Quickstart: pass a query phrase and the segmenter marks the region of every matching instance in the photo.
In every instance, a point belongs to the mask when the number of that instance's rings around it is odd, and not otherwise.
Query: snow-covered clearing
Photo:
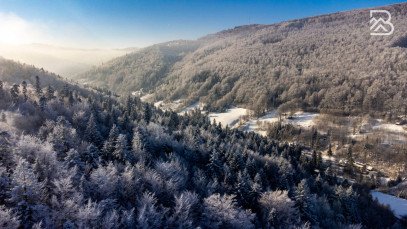
[[[377,119],[377,124],[373,126],[372,125],[372,129],[375,129],[384,130],[388,132],[398,133],[402,133],[406,131],[404,128],[404,125],[399,125],[388,123],[383,123],[383,120],[379,119]]]
[[[282,122],[289,124],[288,123],[299,126],[299,127],[310,128],[314,125],[313,119],[317,117],[318,115],[317,113],[303,112],[297,112],[293,115],[295,116],[291,119],[286,119]]]
[[[257,124],[262,123],[271,123],[276,122],[280,119],[279,118],[276,113],[276,110],[271,110],[273,111],[268,112],[263,116],[258,119],[252,119],[247,122],[242,128],[243,131],[254,131],[264,135],[267,133]],[[286,124],[292,124],[298,127],[307,128],[311,128],[314,124],[313,120],[317,117],[318,113],[300,112],[296,112],[293,116],[293,117],[289,119],[287,118],[281,117],[283,123]]]
[[[182,101],[180,100],[176,100],[170,103],[164,103],[163,101],[159,101],[154,103],[154,106],[163,110],[166,110],[175,111],[181,107],[182,105]]]
[[[241,116],[242,116],[246,115],[248,110],[243,108],[239,108],[232,106],[225,112],[219,113],[211,113],[210,112],[209,117],[212,123],[214,119],[215,119],[217,123],[221,123],[224,128],[227,124],[230,127],[234,127],[238,122]]]
[[[371,191],[371,193],[373,197],[373,199],[378,199],[379,203],[387,205],[389,205],[390,209],[392,209],[397,217],[401,217],[402,216],[407,215],[407,200],[403,199],[376,191]]]
[[[196,107],[200,108],[200,102],[198,101],[193,104],[183,109],[179,114],[183,115],[183,114],[195,109],[196,108],[198,108]]]

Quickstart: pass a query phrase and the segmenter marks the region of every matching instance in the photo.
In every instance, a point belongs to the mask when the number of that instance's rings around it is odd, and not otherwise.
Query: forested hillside
[[[88,92],[82,88],[72,81],[68,81],[60,76],[43,69],[39,69],[32,65],[22,64],[0,57],[0,78],[1,80],[10,84],[22,84],[22,82],[29,84],[35,85],[37,76],[41,78],[42,86],[44,87],[51,86],[51,89],[56,89],[61,90],[65,87],[69,86],[73,90],[79,93],[82,93],[83,96],[87,96]]]
[[[208,105],[209,110],[218,110],[226,108],[230,105],[240,106],[255,110],[258,116],[264,111],[280,106],[283,111],[303,109],[320,110],[335,110],[345,114],[358,113],[384,113],[403,114],[407,111],[405,102],[406,94],[407,59],[406,57],[407,3],[379,7],[392,13],[392,22],[396,29],[392,36],[371,36],[369,28],[369,9],[356,10],[312,17],[268,25],[253,25],[238,27],[192,41],[165,43],[143,49],[139,52],[119,58],[77,77],[124,94],[144,88],[145,92],[154,93],[156,101],[165,100],[186,99],[186,105],[199,101]],[[178,50],[169,53],[163,49]]]
[[[371,199],[368,188],[338,179],[329,166],[318,166],[305,156],[301,156],[301,146],[283,144],[252,133],[247,133],[210,123],[209,118],[197,110],[183,116],[168,111],[164,112],[147,103],[142,103],[139,98],[128,97],[124,103],[119,103],[107,93],[103,94],[91,89],[86,99],[70,85],[51,91],[43,84],[47,77],[38,77],[33,84],[17,84],[1,75],[0,95],[0,227],[7,228],[241,228],[360,228],[403,228],[405,222],[394,217],[391,211]]]

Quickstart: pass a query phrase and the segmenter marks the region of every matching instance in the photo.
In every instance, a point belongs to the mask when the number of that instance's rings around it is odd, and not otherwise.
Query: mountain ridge
[[[90,83],[110,89],[121,94],[129,94],[142,88],[153,95],[154,101],[184,99],[185,106],[198,101],[207,104],[210,110],[222,110],[231,105],[238,105],[256,110],[261,113],[267,110],[283,106],[284,110],[291,109],[328,109],[360,106],[371,103],[364,98],[358,98],[356,94],[368,95],[368,89],[382,80],[381,75],[399,91],[405,87],[403,77],[406,73],[407,62],[403,59],[405,53],[402,47],[394,44],[405,39],[403,32],[407,25],[403,17],[407,12],[407,3],[378,7],[391,11],[396,30],[392,37],[370,37],[369,24],[369,8],[315,16],[268,25],[254,25],[240,26],[179,44],[169,47],[170,42],[158,44],[142,49],[138,52],[111,61],[76,77]],[[346,95],[337,96],[326,93],[344,86],[338,93],[345,90]],[[386,94],[385,99],[393,99],[396,94],[385,89],[381,89]],[[366,109],[381,112],[385,110],[370,109],[370,105]],[[377,97],[379,92],[374,92],[372,96]],[[347,108],[351,113],[353,108]],[[168,52],[165,47],[173,51]]]

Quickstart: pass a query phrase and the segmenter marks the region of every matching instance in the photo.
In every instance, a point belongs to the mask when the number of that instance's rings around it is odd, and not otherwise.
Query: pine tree
[[[344,169],[345,172],[351,175],[355,174],[354,173],[353,168],[354,170],[354,162],[352,148],[353,147],[349,146],[347,152],[347,158],[346,165]]]
[[[0,98],[3,98],[4,94],[3,83],[4,82],[0,80]]]
[[[108,138],[105,142],[102,151],[103,151],[102,158],[103,159],[105,163],[113,159],[113,153],[115,149],[115,146],[117,138],[119,135],[119,131],[116,125],[114,124],[110,130]]]
[[[18,97],[19,91],[19,86],[18,84],[14,84],[11,88],[10,91],[10,95],[14,104],[17,104],[18,103],[19,95]]]
[[[5,131],[1,131],[3,132],[0,132],[0,165],[5,167],[7,171],[7,172],[11,172],[11,167],[13,163],[13,156],[9,140],[11,136]]]
[[[5,203],[7,193],[5,193],[9,190],[10,186],[10,174],[12,174],[12,170],[14,163],[14,159],[9,140],[10,136],[7,132],[3,131],[1,132],[0,133],[0,205],[6,204]]]
[[[144,121],[148,124],[150,121],[152,117],[152,109],[149,103],[145,103],[144,106]]]
[[[20,219],[21,223],[24,228],[31,228],[31,227],[37,219],[35,217],[41,206],[38,205],[41,194],[41,183],[37,183],[37,178],[34,173],[29,163],[24,159],[20,158],[17,163],[17,165],[13,173],[12,179],[12,183],[13,187],[10,192],[10,197],[9,201],[12,205],[12,209],[16,210],[16,214]]]
[[[312,169],[318,168],[317,167],[317,163],[318,159],[317,152],[314,150],[313,149],[311,160],[311,165]]]
[[[27,85],[26,81],[23,81],[22,84],[22,90],[24,102],[26,102],[28,100],[27,91]]]
[[[237,202],[242,206],[245,208],[247,208],[249,207],[251,203],[248,201],[250,200],[249,196],[251,188],[249,185],[249,184],[253,182],[250,182],[250,178],[247,175],[246,169],[243,173],[240,170],[237,177],[237,183],[235,189],[235,193]]]
[[[95,146],[100,147],[101,147],[102,141],[102,137],[97,127],[95,117],[92,113],[91,115],[88,122],[87,127],[85,131],[85,135],[88,142],[95,144]]]
[[[332,153],[332,146],[330,142],[329,146],[327,154],[328,152],[328,156],[330,156],[330,158],[333,154]]]
[[[39,101],[39,106],[42,111],[44,111],[47,107],[47,101],[46,97],[45,97],[41,95]]]
[[[303,179],[298,185],[295,190],[294,195],[296,203],[296,208],[297,206],[301,214],[301,217],[303,220],[311,222],[314,226],[317,222],[316,218],[314,214],[314,209],[312,208],[310,192],[308,186],[306,182],[306,179]]]
[[[72,148],[75,146],[75,130],[71,128],[71,126],[68,121],[67,121],[62,117],[58,117],[57,122],[51,133],[49,134],[48,138],[49,142],[51,142],[59,160],[63,160],[67,156],[67,152]]]
[[[15,229],[19,228],[20,224],[18,219],[13,212],[9,209],[2,205],[0,205],[0,226],[3,228],[11,229]]]
[[[210,156],[210,161],[209,166],[210,174],[212,174],[212,178],[222,179],[222,172],[223,171],[222,162],[220,158],[219,153],[217,150],[213,150]]]
[[[84,159],[83,160],[85,161],[86,165],[88,165],[90,170],[94,169],[98,167],[99,157],[99,149],[95,146],[92,144],[88,146],[86,151],[84,155]]]
[[[257,204],[262,192],[262,184],[261,180],[260,175],[261,174],[257,173],[254,178],[253,183],[250,188],[249,198],[248,201],[250,205],[249,207],[252,209],[258,209]]]
[[[42,95],[42,91],[40,81],[38,74],[35,78],[35,90],[37,97],[40,97]]]
[[[133,150],[143,150],[145,147],[145,139],[143,134],[140,128],[135,128],[134,133],[132,144]]]
[[[126,135],[122,134],[120,134],[117,138],[115,146],[115,149],[114,153],[115,159],[123,163],[124,163],[131,160],[130,155],[128,148],[128,145]]]
[[[55,96],[54,95],[54,91],[53,89],[49,84],[46,89],[46,97],[48,101],[52,100]]]
[[[318,151],[316,164],[316,168],[320,169],[321,168],[323,163],[322,152],[320,151]]]

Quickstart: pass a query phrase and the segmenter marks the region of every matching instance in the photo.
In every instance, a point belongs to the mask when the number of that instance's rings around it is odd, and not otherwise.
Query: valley
[[[296,20],[298,12],[287,18],[275,14],[276,19],[266,16],[263,5],[276,12],[280,4],[253,2],[228,3],[202,2],[152,5],[143,1],[110,3],[106,1],[95,4],[75,1],[54,2],[48,6],[33,7],[41,13],[37,14],[24,6],[20,9],[27,18],[0,10],[0,23],[6,31],[0,37],[0,73],[0,228],[20,229],[83,228],[119,229],[126,228],[158,229],[165,228],[322,229],[407,228],[407,34],[407,3],[396,3],[380,7],[356,9],[355,3],[343,1],[339,5],[354,4],[347,9],[328,2],[299,3],[308,12]],[[267,19],[268,24],[251,24],[236,26],[236,21],[243,22],[250,12]],[[371,35],[369,22],[385,23],[376,29],[386,30],[391,20],[392,35]],[[86,48],[69,48],[57,45],[27,42],[36,39],[64,44],[71,39]],[[136,47],[128,44],[144,44],[142,48],[90,49],[94,45],[111,43],[123,47]],[[8,1],[4,6],[11,10],[17,10],[21,1]],[[374,12],[388,15],[388,21],[371,16]],[[222,14],[216,6],[229,9]],[[329,13],[313,16],[322,9]],[[282,1],[290,11],[296,8]],[[28,17],[43,18],[30,22]],[[367,2],[364,6],[373,7],[373,3]]]

